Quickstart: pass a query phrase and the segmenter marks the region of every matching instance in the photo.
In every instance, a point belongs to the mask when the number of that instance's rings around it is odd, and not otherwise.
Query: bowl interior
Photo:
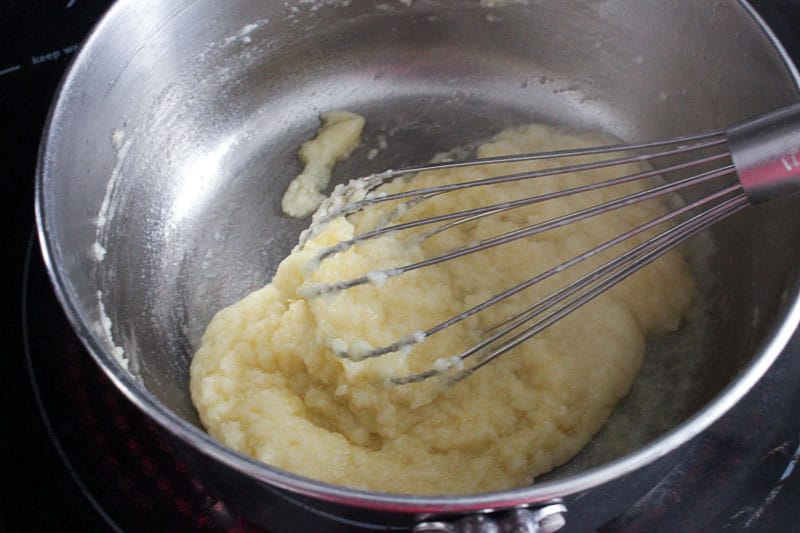
[[[738,2],[716,3],[714,10],[694,1],[637,4],[622,1],[540,2],[373,1],[263,2],[255,0],[159,2],[119,1],[75,61],[55,106],[42,157],[39,198],[42,234],[55,278],[73,318],[104,352],[98,356],[104,366],[120,371],[113,351],[123,349],[137,383],[123,376],[119,382],[131,395],[152,394],[165,408],[198,426],[188,393],[188,364],[213,313],[266,283],[308,222],[288,219],[280,211],[281,193],[301,168],[295,152],[315,132],[322,112],[343,108],[367,117],[362,144],[336,172],[340,179],[425,161],[439,151],[475,144],[506,127],[538,121],[607,131],[625,140],[643,140],[716,128],[797,99],[797,89],[790,70],[756,22]],[[605,463],[638,448],[677,426],[714,398],[752,362],[783,320],[796,295],[800,234],[797,198],[752,209],[716,228],[712,237],[695,242],[711,273],[703,287],[710,303],[697,332],[667,336],[651,346],[641,377],[606,427],[579,458],[550,475],[554,478]],[[372,159],[366,156],[384,138],[389,146]]]

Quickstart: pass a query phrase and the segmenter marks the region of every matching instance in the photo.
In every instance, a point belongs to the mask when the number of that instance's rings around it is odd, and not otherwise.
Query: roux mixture
[[[337,355],[343,348],[383,346],[429,328],[526,279],[665,211],[662,203],[643,203],[552,231],[440,264],[330,295],[310,297],[308,287],[321,282],[341,281],[434,256],[441,252],[642,189],[642,184],[626,184],[615,188],[534,205],[460,225],[422,241],[416,238],[426,228],[361,243],[318,264],[317,251],[375,227],[395,203],[331,221],[282,262],[272,282],[216,315],[207,328],[191,366],[191,394],[208,433],[226,445],[276,467],[330,483],[392,493],[465,494],[519,487],[575,456],[592,437],[630,387],[642,362],[646,336],[677,328],[693,299],[693,279],[681,253],[672,252],[532,339],[454,385],[436,377],[415,385],[388,385],[386,378],[424,371],[475,344],[487,328],[546,295],[604,259],[598,258],[568,274],[564,273],[425,339],[411,349],[357,362]],[[609,177],[607,171],[474,188],[436,196],[412,207],[399,218],[405,220],[495,203]],[[569,133],[541,124],[505,130],[477,150],[480,157],[609,143],[606,135]],[[387,192],[481,178],[544,166],[534,162],[429,172],[381,186]]]
[[[304,143],[297,155],[305,165],[303,171],[290,184],[282,200],[282,208],[285,214],[293,217],[302,218],[311,215],[319,206],[326,197],[320,192],[327,187],[331,177],[332,169],[336,162],[347,157],[357,145],[364,123],[363,117],[344,111],[335,111],[322,115],[322,126],[315,139]]]

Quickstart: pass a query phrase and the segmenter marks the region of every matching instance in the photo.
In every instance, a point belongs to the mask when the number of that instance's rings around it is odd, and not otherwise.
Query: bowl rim
[[[200,429],[174,413],[159,401],[106,351],[88,325],[91,321],[83,314],[64,274],[57,266],[60,259],[58,244],[53,240],[44,191],[44,184],[52,173],[50,149],[55,144],[59,121],[64,113],[63,95],[70,93],[76,84],[77,72],[83,68],[84,51],[96,46],[105,25],[124,10],[124,5],[134,0],[121,0],[114,3],[96,25],[73,58],[57,89],[46,120],[38,155],[35,185],[35,211],[36,229],[44,263],[53,288],[70,324],[89,353],[123,395],[167,432],[209,458],[239,473],[271,486],[300,495],[338,504],[375,510],[408,513],[460,512],[512,507],[547,502],[588,490],[631,473],[665,456],[703,431],[726,412],[755,385],[781,353],[795,331],[800,320],[800,288],[797,283],[786,299],[790,302],[780,323],[775,324],[768,340],[757,348],[758,354],[737,378],[695,414],[654,441],[618,459],[560,479],[541,482],[527,487],[470,495],[409,495],[377,492],[335,485],[308,478],[267,465],[224,446]],[[800,96],[800,73],[776,36],[747,0],[736,1],[754,21],[777,53]]]

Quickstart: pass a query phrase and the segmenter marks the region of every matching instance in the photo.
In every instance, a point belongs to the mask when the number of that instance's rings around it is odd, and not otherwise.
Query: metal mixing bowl
[[[265,466],[218,445],[201,430],[188,393],[188,367],[203,330],[214,313],[267,282],[307,222],[288,219],[280,211],[281,194],[300,167],[295,154],[301,142],[313,136],[321,112],[344,108],[367,117],[363,146],[338,170],[349,177],[427,160],[436,152],[479,141],[508,126],[539,121],[603,130],[632,141],[715,128],[798,99],[798,75],[764,25],[743,2],[633,2],[621,0],[548,1],[340,0],[261,1],[257,0],[120,0],[105,16],[75,59],[55,101],[42,144],[36,198],[41,245],[57,294],[89,352],[133,402],[171,434],[225,499],[257,521],[269,521],[270,502],[292,500],[332,519],[406,527],[422,513],[454,513],[564,499],[570,508],[570,523],[581,523],[581,509],[594,505],[610,515],[629,503],[608,497],[608,486],[632,476],[699,433],[737,401],[767,369],[797,326],[800,235],[797,198],[753,209],[715,229],[709,267],[714,272],[706,342],[691,347],[677,337],[649,355],[644,374],[611,423],[638,423],[638,430],[621,444],[611,431],[602,431],[585,455],[531,487],[497,493],[448,497],[380,494],[327,485]],[[390,146],[371,161],[364,156],[383,135]],[[655,404],[673,406],[658,417],[648,411]],[[129,371],[118,362],[120,350],[129,359]],[[571,503],[584,490],[597,495]],[[679,393],[672,387],[677,375],[684,383]]]

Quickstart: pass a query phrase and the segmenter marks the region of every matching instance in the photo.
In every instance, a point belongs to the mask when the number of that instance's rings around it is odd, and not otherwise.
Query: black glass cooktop
[[[261,531],[212,496],[173,450],[159,429],[147,420],[112,385],[78,343],[52,294],[33,233],[33,179],[40,132],[58,81],[78,44],[111,3],[107,0],[5,1],[0,8],[0,161],[5,221],[2,272],[7,295],[2,317],[7,341],[0,363],[0,416],[3,426],[0,442],[0,494],[3,502],[0,531]],[[649,493],[624,514],[602,528],[606,531],[800,531],[800,332],[774,366],[754,390],[727,415],[677,453],[675,464]],[[796,60],[800,59],[800,0],[754,2]],[[290,517],[272,524],[271,530],[292,530]]]

